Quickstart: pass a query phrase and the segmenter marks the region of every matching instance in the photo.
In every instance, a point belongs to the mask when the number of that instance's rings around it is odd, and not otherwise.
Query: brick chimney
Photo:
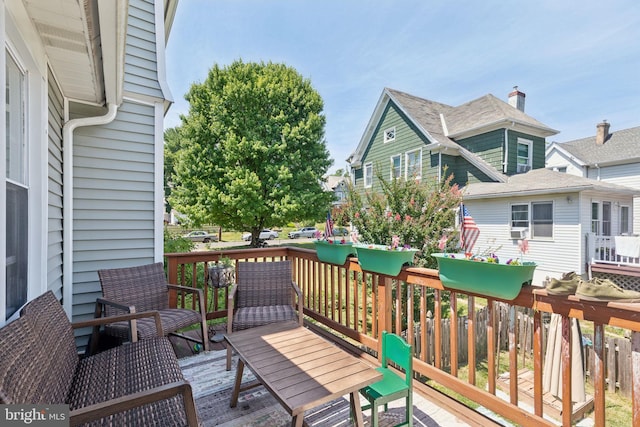
[[[518,86],[514,86],[513,91],[509,93],[508,98],[508,102],[512,107],[516,108],[524,113],[525,105],[525,93],[519,91]]]
[[[608,139],[609,133],[610,124],[605,120],[602,121],[604,122],[597,124],[596,137],[596,144],[599,145],[603,145],[606,141]]]

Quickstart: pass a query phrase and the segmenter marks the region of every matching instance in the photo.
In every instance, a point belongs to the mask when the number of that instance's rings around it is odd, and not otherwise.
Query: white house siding
[[[637,189],[640,194],[640,164],[636,163],[602,167],[599,169],[593,168],[589,169],[588,177],[595,179],[599,176],[602,181],[613,183]],[[633,232],[640,235],[640,197],[635,197],[634,200],[631,213],[633,220]]]
[[[62,299],[63,261],[63,206],[62,202],[63,190],[62,128],[64,117],[64,102],[62,94],[53,76],[49,71],[48,78],[48,132],[48,202],[47,257],[47,289],[53,291],[58,299]]]
[[[466,206],[480,229],[481,233],[474,249],[475,253],[481,253],[491,248],[503,262],[511,258],[520,258],[517,241],[510,238],[510,216],[512,204],[546,201],[553,201],[554,228],[553,239],[529,239],[529,253],[523,256],[525,261],[534,261],[538,264],[534,276],[534,284],[541,285],[546,276],[558,277],[563,273],[570,271],[582,272],[584,268],[581,261],[584,257],[582,252],[581,237],[582,233],[579,221],[579,212],[578,195],[573,193],[570,204],[567,200],[567,194],[548,196],[516,197],[492,199],[476,199],[465,201]]]
[[[131,0],[129,4],[129,12],[125,53],[126,57],[124,87],[125,91],[156,98],[163,98],[163,93],[158,78],[154,3],[149,0]]]
[[[555,168],[559,168],[566,167],[566,173],[578,176],[584,176],[584,169],[577,163],[575,159],[570,158],[565,155],[557,150],[553,150],[546,159],[545,162],[546,167],[550,169]]]

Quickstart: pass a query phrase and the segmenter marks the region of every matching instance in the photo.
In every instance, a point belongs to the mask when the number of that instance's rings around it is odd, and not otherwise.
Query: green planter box
[[[344,264],[348,256],[356,254],[351,242],[340,243],[338,242],[330,243],[323,240],[318,240],[314,242],[317,254],[319,260],[330,263],[342,265]]]
[[[419,250],[415,249],[389,250],[383,245],[353,245],[357,253],[358,261],[362,269],[368,271],[391,276],[395,276],[399,274],[403,265],[412,263],[415,253]]]
[[[450,288],[507,300],[512,300],[519,294],[523,285],[530,285],[536,265],[534,262],[526,262],[522,265],[513,265],[467,260],[464,254],[454,254],[432,253],[438,263],[440,280],[446,287]]]

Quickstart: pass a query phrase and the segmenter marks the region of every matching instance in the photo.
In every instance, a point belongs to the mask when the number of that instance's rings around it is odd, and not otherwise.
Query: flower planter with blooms
[[[320,240],[320,239],[314,241],[317,254],[319,260],[325,262],[342,265],[346,262],[347,257],[351,255],[355,255],[356,251],[354,250],[352,242],[349,242],[344,239],[339,239],[335,238],[335,239]]]
[[[359,264],[363,270],[390,276],[395,276],[399,274],[403,265],[412,263],[415,254],[419,250],[410,248],[408,245],[400,246],[398,236],[392,237],[392,245],[364,244],[354,244],[356,250]]]
[[[484,257],[467,254],[433,253],[438,263],[440,280],[446,287],[459,290],[506,300],[513,300],[520,292],[523,285],[530,285],[537,264],[533,262],[525,262],[521,259],[510,259],[505,263],[500,263],[498,258],[494,254]],[[528,249],[527,243],[519,243],[520,250],[523,255]]]

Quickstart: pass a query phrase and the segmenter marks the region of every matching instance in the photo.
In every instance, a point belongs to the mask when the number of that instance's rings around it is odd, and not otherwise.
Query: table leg
[[[291,426],[294,427],[302,427],[303,425],[304,413],[293,416],[292,419]]]
[[[350,393],[350,406],[351,412],[355,417],[355,425],[360,427],[364,426],[362,409],[360,404],[359,393],[358,391],[354,391]]]
[[[244,366],[244,362],[239,358],[238,360],[236,376],[233,390],[231,398],[230,407],[232,408],[236,407],[240,390],[242,379]]]

